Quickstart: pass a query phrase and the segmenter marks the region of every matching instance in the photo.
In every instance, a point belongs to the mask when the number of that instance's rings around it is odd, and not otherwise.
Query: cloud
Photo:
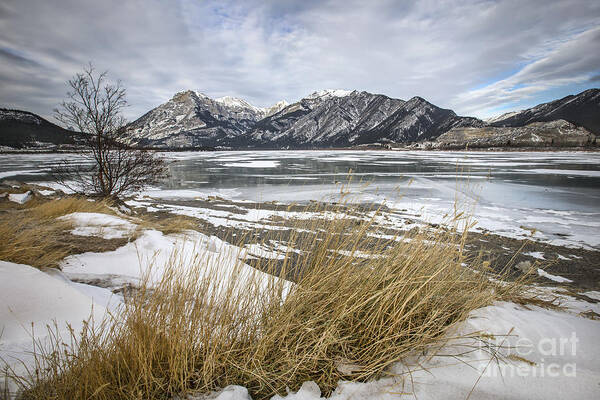
[[[594,81],[593,73],[600,64],[600,54],[597,50],[600,46],[600,26],[573,36],[570,40],[560,44],[542,57],[528,64],[517,72],[510,76],[492,83],[484,87],[469,91],[457,96],[455,100],[455,104],[473,113],[483,109],[495,108],[503,105],[517,102],[556,87],[560,87]]]
[[[600,26],[600,4],[596,1],[515,1],[468,0],[434,1],[284,1],[104,0],[66,0],[46,1],[20,0],[3,4],[0,10],[0,104],[29,110],[48,116],[67,91],[64,82],[91,60],[99,70],[109,69],[111,77],[124,81],[131,105],[126,117],[135,118],[168,99],[177,91],[194,88],[214,97],[229,95],[241,97],[263,107],[282,99],[294,101],[315,90],[326,88],[360,89],[405,99],[419,95],[443,107],[451,107],[461,114],[483,115],[491,109],[526,99],[533,103],[542,101],[551,88],[579,88],[583,85],[593,85],[598,72],[598,30]]]

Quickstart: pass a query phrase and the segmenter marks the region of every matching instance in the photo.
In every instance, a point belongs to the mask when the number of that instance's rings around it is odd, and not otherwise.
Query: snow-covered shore
[[[555,310],[504,302],[491,305],[473,312],[468,320],[457,327],[454,338],[444,348],[392,367],[389,377],[366,383],[340,382],[331,399],[391,399],[402,398],[437,399],[444,398],[499,399],[596,398],[600,379],[600,344],[597,340],[600,334],[600,321],[591,318],[600,314],[599,292],[586,292],[588,301],[577,299],[544,287],[544,296],[559,296],[565,309]],[[151,266],[152,280],[158,280],[174,254],[186,263],[200,256],[207,267],[216,263],[226,274],[237,267],[248,273],[257,273],[255,269],[240,263],[245,251],[213,237],[194,232],[167,235],[150,229],[144,231],[133,241],[113,251],[102,253],[86,253],[68,257],[62,263],[62,272],[55,270],[41,271],[30,266],[0,261],[0,319],[1,323],[0,356],[19,372],[31,363],[32,337],[43,343],[48,333],[46,326],[56,324],[61,334],[69,337],[68,323],[75,332],[80,331],[85,321],[99,322],[111,311],[117,310],[122,298],[109,290],[122,285],[138,283]],[[131,221],[112,216],[89,213],[78,213],[64,217],[75,222],[74,234],[102,237],[119,237],[130,234],[135,227]],[[315,384],[308,382],[296,393],[289,393],[285,399],[311,400],[321,398],[321,392]],[[247,391],[242,387],[228,387],[216,395],[216,399],[248,399]],[[88,280],[105,287],[92,286],[81,282]]]

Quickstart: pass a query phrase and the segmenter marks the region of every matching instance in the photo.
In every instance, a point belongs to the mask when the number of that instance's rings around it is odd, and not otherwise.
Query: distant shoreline
[[[406,147],[398,148],[368,147],[370,148],[356,147],[348,148],[326,148],[304,149],[258,149],[254,148],[248,149],[216,149],[212,150],[200,149],[149,148],[144,150],[160,152],[206,152],[229,151],[294,151],[298,152],[307,151],[387,151],[391,152],[410,151],[456,152],[491,152],[573,152],[600,152],[600,147],[556,147],[552,148],[542,147],[508,147],[455,149],[417,148],[410,148]],[[16,149],[14,150],[0,150],[0,154],[75,154],[83,152],[83,150],[52,150]]]

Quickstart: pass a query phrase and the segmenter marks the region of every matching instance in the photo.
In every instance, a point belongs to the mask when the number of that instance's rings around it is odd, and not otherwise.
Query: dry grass
[[[191,217],[184,216],[162,215],[158,215],[151,213],[139,215],[136,221],[139,232],[148,229],[153,229],[161,231],[165,235],[176,233],[180,233],[187,230],[197,230],[199,221]]]
[[[32,217],[41,220],[49,220],[58,218],[65,215],[77,212],[87,212],[102,213],[114,215],[115,211],[111,208],[112,204],[107,200],[93,200],[79,196],[68,196],[55,200],[46,201],[44,200],[35,201],[26,203],[28,210]]]
[[[81,197],[67,197],[57,200],[33,199],[21,206],[5,210],[0,216],[0,260],[30,265],[38,268],[51,267],[56,267],[63,258],[70,254],[70,244],[64,240],[65,232],[72,228],[71,224],[66,221],[58,220],[58,217],[75,212],[93,212],[114,213],[109,207],[107,203],[101,201],[91,202]]]
[[[233,384],[246,385],[254,399],[268,398],[277,393],[285,395],[286,387],[296,391],[304,381],[314,380],[325,393],[330,393],[340,379],[362,381],[382,376],[390,365],[442,341],[445,334],[473,310],[489,304],[500,297],[513,295],[519,285],[498,283],[490,278],[490,270],[478,259],[467,260],[463,252],[466,236],[455,229],[414,231],[397,240],[375,240],[370,236],[373,220],[356,219],[333,210],[329,218],[299,223],[302,227],[289,242],[304,254],[286,253],[283,260],[255,260],[259,269],[271,272],[269,276],[257,270],[249,274],[241,267],[228,264],[225,257],[209,262],[210,253],[199,251],[194,263],[182,265],[177,253],[159,283],[151,286],[147,281],[127,302],[122,314],[99,328],[73,334],[74,345],[66,345],[57,337],[50,349],[40,345],[37,356],[38,364],[29,377],[17,378],[24,399],[170,399],[175,395],[192,391],[207,392]],[[369,251],[378,257],[356,257],[360,249]],[[277,277],[291,275],[295,277],[295,285]]]

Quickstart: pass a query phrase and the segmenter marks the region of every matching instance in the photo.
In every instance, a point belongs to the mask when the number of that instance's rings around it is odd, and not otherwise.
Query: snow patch
[[[537,271],[538,275],[546,278],[559,283],[567,283],[574,282],[571,280],[557,275],[553,275],[547,272],[540,268],[538,268]]]
[[[323,89],[325,90],[316,91],[306,97],[306,99],[325,99],[333,97],[343,97],[347,96],[353,92],[351,90],[335,89]]]
[[[96,213],[76,212],[60,217],[59,219],[71,222],[76,227],[70,233],[81,236],[97,236],[106,239],[111,239],[128,237],[136,228],[136,225],[124,219],[119,217],[101,213]]]
[[[537,259],[544,260],[545,260],[544,256],[544,252],[539,252],[539,251],[537,252],[526,252],[522,253],[523,255],[530,256]]]
[[[222,165],[228,167],[254,168],[274,168],[280,165],[280,161],[268,160],[257,160],[253,161],[234,163],[228,163]]]
[[[114,277],[119,277],[121,281],[137,286],[142,278],[148,277],[150,285],[159,281],[164,273],[171,264],[184,267],[200,264],[207,274],[218,272],[223,283],[234,279],[248,280],[252,274],[256,274],[260,282],[266,285],[275,278],[243,263],[247,251],[227,243],[214,236],[210,237],[195,231],[188,231],[183,234],[164,235],[161,231],[147,230],[137,239],[113,251],[101,253],[94,253],[90,252],[67,257],[61,264],[62,270],[68,278],[78,280],[91,279],[111,281]]]
[[[13,202],[20,204],[24,204],[25,203],[31,199],[31,191],[27,191],[27,192],[20,194],[10,194],[8,195],[8,199]]]
[[[89,296],[89,287],[76,288],[70,283],[59,277],[54,277],[30,266],[0,261],[0,357],[19,374],[26,374],[26,366],[31,367],[33,361],[32,350],[32,338],[42,345],[48,343],[49,335],[47,326],[54,327],[55,323],[60,337],[67,341],[70,336],[68,325],[72,327],[74,332],[80,332],[86,320],[99,325],[106,313],[106,309],[101,303],[106,300],[106,292],[100,293],[102,289],[94,288],[95,297],[104,299],[98,303]],[[9,387],[9,391],[14,391],[15,387]],[[3,382],[0,382],[1,391]]]

